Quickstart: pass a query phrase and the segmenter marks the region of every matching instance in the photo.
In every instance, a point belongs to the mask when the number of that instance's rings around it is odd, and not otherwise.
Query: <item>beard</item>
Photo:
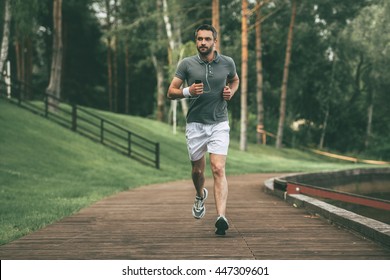
[[[204,47],[200,46],[202,47],[197,47],[197,49],[199,53],[200,54],[204,56],[206,56],[210,54],[213,50],[213,48],[211,47]]]

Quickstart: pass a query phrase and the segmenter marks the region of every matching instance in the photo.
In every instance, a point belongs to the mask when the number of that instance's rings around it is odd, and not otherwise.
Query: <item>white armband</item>
[[[186,99],[187,98],[192,96],[190,92],[189,87],[185,87],[187,88],[183,88],[183,95]]]

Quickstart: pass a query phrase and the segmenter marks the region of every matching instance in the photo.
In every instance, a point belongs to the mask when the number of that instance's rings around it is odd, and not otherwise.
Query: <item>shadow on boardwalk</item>
[[[20,239],[0,247],[0,256],[1,260],[12,259],[100,259],[104,260],[117,259],[205,259],[246,259],[287,260],[291,259],[310,260],[350,259],[354,260],[365,259],[390,259],[390,250],[360,236],[339,228],[319,217],[310,215],[303,209],[294,208],[278,198],[263,192],[263,182],[277,174],[252,174],[229,177],[229,196],[227,216],[230,222],[230,228],[225,237],[219,237],[214,234],[214,223],[216,218],[211,179],[206,180],[206,186],[210,192],[206,203],[207,211],[206,216],[200,220],[192,219],[191,208],[195,196],[191,181],[183,181],[145,186],[109,197],[74,215]]]

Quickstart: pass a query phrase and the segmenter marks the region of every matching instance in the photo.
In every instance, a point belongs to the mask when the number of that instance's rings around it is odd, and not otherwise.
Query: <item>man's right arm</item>
[[[190,86],[182,89],[181,87],[184,81],[177,77],[174,77],[169,87],[167,95],[168,99],[175,100],[173,99],[187,98],[200,95],[203,94],[203,83],[196,84],[194,83]]]
[[[172,100],[182,98],[184,98],[183,91],[181,88],[183,82],[184,81],[177,77],[174,77],[168,89],[167,97]]]

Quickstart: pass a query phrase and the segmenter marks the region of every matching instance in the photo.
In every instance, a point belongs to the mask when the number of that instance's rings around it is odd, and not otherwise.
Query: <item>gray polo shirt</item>
[[[215,59],[209,63],[204,61],[197,55],[185,58],[180,63],[176,71],[175,76],[188,83],[186,85],[192,85],[197,80],[202,80],[204,87],[204,94],[196,97],[189,98],[190,107],[187,116],[187,123],[194,122],[209,124],[212,124],[228,120],[227,103],[223,98],[222,94],[223,90],[226,85],[228,80],[233,78],[236,74],[236,67],[233,59],[227,56],[221,55],[216,52]]]

